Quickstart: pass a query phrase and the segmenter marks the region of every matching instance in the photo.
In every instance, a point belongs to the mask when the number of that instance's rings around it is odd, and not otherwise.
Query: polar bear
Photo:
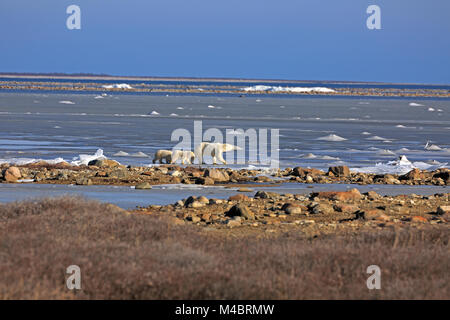
[[[172,162],[172,151],[170,150],[157,150],[155,153],[153,161],[153,163],[156,163],[158,160],[161,165],[162,163],[163,158],[167,164]]]
[[[217,143],[203,142],[198,144],[194,152],[199,164],[203,164],[203,155],[210,155],[213,159],[213,164],[217,164],[217,159],[224,164],[227,164],[223,157],[223,152],[238,150],[243,150],[239,147],[234,145],[229,144]]]
[[[171,163],[175,163],[177,160],[181,159],[181,163],[184,164],[186,163],[191,165],[195,158],[195,156],[194,152],[190,151],[180,150],[174,150],[172,153],[172,158]]]

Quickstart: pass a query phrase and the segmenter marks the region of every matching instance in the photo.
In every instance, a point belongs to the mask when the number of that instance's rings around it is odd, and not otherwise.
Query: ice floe
[[[289,87],[273,86],[259,85],[255,85],[257,86],[246,87],[242,89],[247,92],[252,92],[256,91],[257,92],[261,91],[270,92],[281,92],[302,93],[309,93],[313,92],[324,93],[330,93],[337,92],[334,90],[329,88],[323,87]]]
[[[123,83],[119,84],[105,85],[101,86],[106,89],[132,89],[132,88],[129,84]]]
[[[318,140],[327,141],[336,142],[343,141],[347,140],[347,139],[334,134],[332,134],[322,137],[316,139]]]
[[[406,156],[402,155],[396,160],[390,161],[386,163],[377,163],[374,167],[351,168],[352,171],[360,172],[364,173],[385,174],[405,174],[414,169],[417,168],[421,170],[428,170],[432,171],[442,167],[446,167],[447,163],[440,163],[437,165],[433,165],[422,161],[414,162],[409,161]]]
[[[78,165],[76,166],[83,165],[88,165],[89,162],[95,160],[102,160],[107,159],[104,155],[102,149],[98,149],[94,155],[91,155],[81,154],[77,157],[74,157],[72,162],[70,163],[73,165]]]

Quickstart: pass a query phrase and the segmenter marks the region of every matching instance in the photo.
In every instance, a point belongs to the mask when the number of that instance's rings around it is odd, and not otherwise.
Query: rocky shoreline
[[[351,172],[347,166],[330,167],[326,172],[318,169],[297,167],[293,168],[274,169],[270,171],[257,169],[203,168],[195,165],[183,167],[169,164],[150,167],[139,167],[125,166],[113,160],[93,160],[87,165],[75,166],[63,161],[57,164],[50,164],[42,161],[20,166],[12,166],[8,164],[0,164],[0,183],[15,183],[19,182],[57,184],[96,185],[117,185],[134,186],[138,189],[150,189],[152,185],[165,184],[181,184],[222,185],[228,186],[232,185],[249,184],[256,187],[260,184],[275,184],[285,182],[299,183],[334,184],[355,184],[360,185],[375,184],[398,185],[423,185],[450,186],[450,169],[443,168],[432,171],[414,169],[404,175],[390,174],[376,174]]]
[[[241,193],[231,196],[228,200],[216,199],[209,199],[204,196],[187,198],[170,205],[161,206],[157,205],[137,209],[132,212],[158,216],[170,219],[176,225],[192,224],[210,229],[221,230],[238,235],[273,233],[296,230],[307,237],[315,237],[327,234],[345,234],[366,231],[375,231],[388,228],[430,227],[434,226],[447,228],[450,221],[450,193],[421,196],[415,194],[396,196],[381,196],[372,191],[362,195],[356,188],[348,191],[336,192],[315,192],[308,195],[300,194],[280,194],[272,192],[258,191],[253,198]]]
[[[408,97],[412,98],[429,97],[446,98],[450,97],[450,91],[445,89],[416,89],[388,88],[333,88],[333,92],[319,92],[315,91],[303,92],[276,92],[272,91],[268,92],[263,90],[259,91],[246,91],[240,86],[234,86],[225,84],[221,85],[207,85],[203,86],[183,84],[174,84],[170,85],[162,84],[154,84],[138,83],[133,85],[133,87],[115,88],[104,88],[105,83],[99,82],[64,82],[52,81],[48,82],[36,81],[0,81],[0,90],[26,90],[64,92],[103,92],[118,93],[122,92],[133,93],[167,93],[178,94],[176,93],[189,94],[235,94],[243,96],[260,95],[316,95],[339,96],[358,96],[381,97]]]

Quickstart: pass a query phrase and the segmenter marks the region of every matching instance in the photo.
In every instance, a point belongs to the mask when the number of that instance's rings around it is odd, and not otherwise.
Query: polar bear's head
[[[228,144],[224,144],[223,147],[223,151],[225,152],[238,150],[242,150],[243,149],[239,147],[234,145]]]

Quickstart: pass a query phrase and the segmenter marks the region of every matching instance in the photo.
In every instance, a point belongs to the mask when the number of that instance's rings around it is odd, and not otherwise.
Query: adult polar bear
[[[206,142],[202,142],[198,144],[194,151],[195,156],[198,160],[199,165],[204,163],[203,158],[204,155],[210,155],[213,160],[213,164],[217,164],[217,159],[224,164],[227,164],[223,157],[223,153],[225,152],[239,150],[243,150],[239,147],[234,145],[229,144],[217,143]]]

